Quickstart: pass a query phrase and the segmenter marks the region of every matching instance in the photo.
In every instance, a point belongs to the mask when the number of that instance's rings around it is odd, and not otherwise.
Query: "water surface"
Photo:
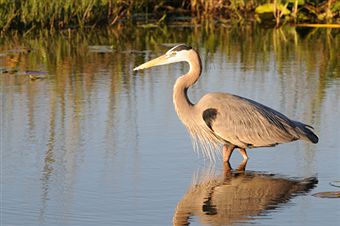
[[[235,223],[265,225],[334,225],[340,218],[340,205],[338,199],[322,199],[310,195],[317,192],[336,191],[329,183],[340,179],[340,163],[338,140],[340,136],[340,41],[339,30],[282,28],[278,30],[270,30],[249,26],[238,28],[169,28],[96,31],[82,33],[74,32],[51,35],[44,33],[26,36],[8,35],[0,40],[1,124],[1,166],[2,176],[1,221],[3,225],[171,225],[183,203],[188,197],[195,204],[193,210],[184,208],[187,217],[185,222],[194,225],[215,225]],[[321,141],[315,145],[300,141],[269,148],[260,148],[249,151],[250,158],[245,172],[233,171],[226,174],[220,161],[213,163],[193,151],[190,139],[184,127],[178,119],[172,104],[172,87],[178,75],[185,73],[188,68],[185,64],[177,64],[155,68],[137,73],[132,71],[134,67],[165,52],[173,43],[187,43],[198,49],[201,54],[204,69],[201,79],[189,92],[190,98],[196,102],[205,92],[218,91],[229,92],[258,101],[279,111],[294,119],[313,125]],[[263,204],[248,211],[243,211],[248,205],[244,200],[254,187],[259,190],[258,202]],[[241,162],[241,156],[235,152],[230,163],[236,168]],[[191,195],[196,186],[200,192],[216,191],[217,195]],[[228,212],[228,208],[235,203],[240,207],[240,213]],[[227,186],[235,181],[246,188],[235,189]],[[30,79],[29,74],[35,75],[38,79]],[[205,209],[210,196],[210,207]],[[308,182],[305,188],[299,185]],[[266,186],[258,186],[258,181]]]

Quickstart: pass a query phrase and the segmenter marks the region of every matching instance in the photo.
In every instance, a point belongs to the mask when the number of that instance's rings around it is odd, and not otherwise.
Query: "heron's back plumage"
[[[249,99],[225,93],[209,93],[202,98],[196,105],[197,110],[203,113],[207,109],[216,109],[216,115],[213,121],[208,125],[213,133],[227,142],[242,148],[266,146],[272,146],[280,143],[284,143],[300,139],[307,140],[316,143],[318,140],[317,136],[305,124],[291,120],[284,115],[268,107]]]

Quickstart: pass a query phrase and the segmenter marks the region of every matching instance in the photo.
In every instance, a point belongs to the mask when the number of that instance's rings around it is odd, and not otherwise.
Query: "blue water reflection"
[[[216,225],[225,225],[240,224],[244,225],[253,224],[255,219],[265,223],[266,218],[273,213],[286,206],[293,205],[289,200],[298,195],[304,195],[309,191],[315,187],[318,181],[315,177],[311,177],[302,179],[292,179],[277,175],[253,171],[245,171],[246,161],[243,161],[237,170],[232,170],[229,164],[225,163],[224,170],[220,174],[216,172],[215,167],[205,169],[196,175],[195,180],[176,207],[173,220],[173,225],[189,225],[193,219],[203,224]]]
[[[14,73],[0,73],[1,115],[1,194],[1,218],[3,225],[171,225],[176,207],[192,185],[193,175],[199,169],[211,164],[200,155],[193,152],[189,136],[178,119],[172,104],[172,87],[177,76],[186,72],[188,66],[181,64],[155,68],[136,74],[131,69],[147,60],[165,52],[169,48],[161,44],[184,42],[197,47],[201,54],[204,70],[201,80],[188,92],[194,102],[207,92],[216,91],[228,92],[253,99],[271,107],[293,118],[313,125],[321,141],[316,145],[299,142],[281,145],[274,148],[260,148],[249,151],[250,159],[246,169],[252,172],[264,172],[268,174],[283,175],[285,179],[317,177],[319,182],[312,193],[335,189],[328,183],[339,179],[340,175],[338,146],[340,109],[340,57],[334,49],[339,49],[339,36],[331,32],[317,31],[302,39],[294,27],[275,31],[251,27],[209,30],[200,29],[150,30],[136,29],[130,38],[124,32],[118,39],[111,31],[74,34],[70,37],[59,35],[52,37],[5,37],[1,43],[0,67]],[[250,223],[262,225],[310,225],[331,224],[337,221],[340,207],[338,201],[316,198],[308,194],[290,198],[289,204],[268,213],[265,218],[248,219]],[[49,72],[47,78],[33,81],[24,74],[25,70]],[[95,45],[113,46],[113,51],[91,51]],[[29,53],[8,51],[23,47],[33,49]],[[236,152],[231,161],[235,165],[242,160]],[[214,168],[218,174],[222,170],[221,162],[216,162]],[[203,223],[197,218],[193,218],[188,222],[193,225]]]

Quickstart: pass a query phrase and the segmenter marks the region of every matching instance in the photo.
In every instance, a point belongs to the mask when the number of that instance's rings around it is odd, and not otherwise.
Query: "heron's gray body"
[[[240,148],[242,154],[245,159],[248,159],[245,149],[255,147],[272,146],[301,139],[314,143],[318,143],[318,138],[310,129],[312,127],[300,122],[291,120],[284,115],[268,107],[249,99],[226,93],[209,93],[204,96],[195,104],[191,103],[187,95],[187,90],[199,79],[202,69],[199,53],[190,47],[182,44],[171,49],[164,55],[141,65],[134,70],[142,69],[154,66],[184,61],[188,63],[190,67],[188,73],[179,77],[176,81],[173,92],[173,102],[177,113],[180,119],[186,127],[193,138],[195,144],[198,144],[206,155],[210,158],[215,158],[216,149],[223,145],[224,161],[229,161],[230,156],[234,148]]]
[[[284,143],[300,139],[306,140],[310,140],[310,134],[306,130],[306,125],[291,120],[282,114],[270,108],[251,100],[231,94],[223,93],[209,93],[202,98],[195,106],[198,112],[202,112],[202,118],[205,111],[210,109],[216,113],[211,120],[210,125],[211,132],[226,142],[241,148],[261,147],[266,146],[272,146],[277,144]]]

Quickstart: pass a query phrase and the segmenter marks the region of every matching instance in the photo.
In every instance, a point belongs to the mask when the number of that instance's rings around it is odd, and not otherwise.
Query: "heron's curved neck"
[[[202,70],[201,61],[199,56],[197,52],[196,51],[194,52],[188,56],[188,61],[190,68],[188,73],[179,77],[176,81],[173,91],[173,100],[175,107],[175,109],[179,117],[182,121],[186,121],[187,117],[193,117],[189,114],[183,114],[190,111],[194,105],[195,104],[191,103],[188,97],[187,92],[188,88],[192,86],[199,78]]]

